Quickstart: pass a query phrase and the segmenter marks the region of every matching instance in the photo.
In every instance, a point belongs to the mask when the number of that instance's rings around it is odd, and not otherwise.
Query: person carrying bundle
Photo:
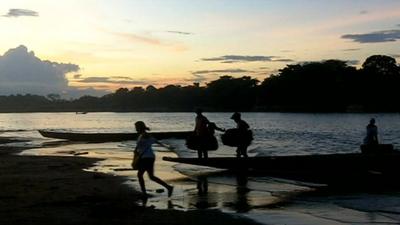
[[[239,158],[242,156],[247,158],[248,157],[247,153],[247,149],[250,144],[251,140],[248,139],[250,129],[249,131],[250,125],[249,127],[248,123],[241,119],[241,114],[237,112],[235,112],[231,117],[231,119],[233,119],[237,125],[237,127],[240,139],[239,145],[237,147],[236,154],[237,152],[237,157]]]
[[[202,109],[197,109],[196,112],[197,115],[195,121],[195,126],[194,131],[192,136],[189,136],[186,142],[187,147],[190,149],[196,150],[198,154],[198,158],[203,158],[208,159],[208,151],[218,150],[218,144],[217,140],[214,135],[216,130],[224,131],[224,129],[217,127],[215,123],[209,121],[202,113]]]
[[[244,158],[248,157],[247,153],[247,149],[253,139],[252,131],[250,129],[250,125],[249,127],[248,123],[241,119],[241,114],[237,112],[235,112],[231,117],[232,120],[234,120],[237,126],[235,129],[229,129],[221,136],[222,142],[226,145],[234,147],[237,147],[236,151],[236,155],[239,159],[242,155]]]

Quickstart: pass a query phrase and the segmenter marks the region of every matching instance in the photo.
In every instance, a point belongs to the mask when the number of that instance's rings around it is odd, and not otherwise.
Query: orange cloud
[[[129,41],[130,42],[139,43],[143,43],[148,45],[164,47],[171,49],[175,51],[185,51],[189,48],[182,43],[167,41],[157,38],[149,36],[138,35],[133,33],[119,32],[107,32],[113,35],[124,39]]]

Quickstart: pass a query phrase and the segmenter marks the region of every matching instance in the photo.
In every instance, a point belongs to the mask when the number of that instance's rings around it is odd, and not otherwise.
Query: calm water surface
[[[320,154],[358,151],[360,143],[365,135],[365,127],[371,117],[376,118],[381,142],[390,143],[400,146],[400,114],[312,114],[290,113],[243,113],[242,117],[250,124],[255,136],[253,144],[250,148],[254,154],[265,155],[310,154]],[[18,131],[20,136],[37,136],[36,129],[60,129],[87,132],[133,132],[133,125],[135,121],[142,120],[154,131],[163,131],[192,130],[194,126],[194,113],[89,113],[84,115],[72,113],[20,113],[18,114],[0,114],[0,132],[9,131]],[[236,125],[229,118],[231,113],[204,113],[208,118],[219,126],[225,128],[231,128]]]
[[[163,193],[158,192],[159,186],[146,180],[147,189],[155,196],[149,199],[148,205],[153,205],[157,208],[172,208],[180,210],[197,209],[217,209],[225,212],[243,215],[266,224],[400,224],[400,192],[330,194],[326,196],[296,195],[300,193],[307,193],[313,189],[305,184],[268,177],[240,177],[229,174],[218,174],[214,169],[166,162],[158,158],[156,166],[157,174],[175,186],[174,197],[170,202]],[[357,152],[365,134],[365,128],[371,117],[376,118],[381,142],[394,144],[396,148],[400,149],[400,114],[311,114],[289,113],[243,113],[241,117],[248,122],[254,133],[254,140],[248,151],[251,156],[262,155],[284,155],[319,154]],[[37,129],[55,129],[86,132],[133,132],[134,121],[143,120],[154,131],[181,131],[192,130],[194,126],[194,113],[89,113],[84,115],[72,113],[22,113],[20,114],[0,114],[0,136],[16,136],[30,139],[33,146],[54,141],[42,137],[38,134]],[[84,143],[71,143],[60,146],[55,145],[28,150],[26,154],[49,154],[67,152],[87,152],[87,157],[98,157],[107,159],[89,170],[115,174],[128,177],[126,184],[139,189],[134,171],[124,170],[130,166],[134,141],[90,144]],[[184,140],[163,140],[176,148],[174,153],[166,151],[156,145],[157,156],[196,156],[196,153],[185,148]],[[235,124],[230,118],[231,113],[204,113],[208,118],[222,128],[233,128]],[[235,156],[235,149],[221,145],[218,151],[210,152],[210,156]]]

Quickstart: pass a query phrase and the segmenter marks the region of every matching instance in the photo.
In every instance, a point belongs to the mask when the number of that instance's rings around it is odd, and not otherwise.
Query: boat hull
[[[251,157],[247,158],[225,157],[215,157],[206,159],[192,158],[180,158],[164,157],[163,160],[168,161],[196,165],[235,170],[245,168],[259,170],[278,170],[297,171],[301,170],[306,171],[313,171],[317,169],[330,170],[347,170],[351,168],[355,170],[366,169],[391,170],[395,168],[400,170],[400,153],[385,154],[363,154],[359,153],[339,154],[313,155],[283,156]]]
[[[387,178],[392,178],[400,173],[400,153],[396,153],[387,154],[363,154],[359,153],[341,154],[317,155],[290,156],[262,157],[237,158],[233,157],[218,157],[205,159],[191,158],[180,158],[164,157],[163,160],[173,162],[212,167],[240,172],[247,172],[258,173],[265,176],[273,176],[308,181],[329,183],[330,182],[341,182],[347,180],[363,178],[368,179],[375,175]]]
[[[132,140],[136,140],[139,136],[138,133],[87,133],[67,132],[55,131],[43,130],[39,130],[39,133],[43,136],[49,138],[61,139],[73,141],[97,142],[112,142]],[[183,139],[187,138],[192,132],[190,131],[179,131],[175,132],[152,132],[151,135],[157,139],[166,139],[170,138]]]

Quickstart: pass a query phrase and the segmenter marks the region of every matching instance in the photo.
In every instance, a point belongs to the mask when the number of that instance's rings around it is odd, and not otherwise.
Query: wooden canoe
[[[45,130],[39,130],[39,132],[43,137],[69,140],[74,141],[97,142],[112,142],[119,141],[134,140],[138,138],[138,133],[87,133],[69,132],[65,131]],[[157,139],[166,139],[170,138],[183,139],[187,138],[193,131],[175,131],[173,132],[151,132],[151,135]]]
[[[163,160],[173,162],[218,168],[231,170],[241,172],[251,172],[274,176],[292,178],[302,180],[326,182],[324,181],[340,180],[363,176],[365,175],[376,174],[384,175],[393,178],[398,176],[400,172],[400,152],[394,152],[389,154],[364,154],[360,153],[338,154],[316,155],[280,156],[254,157],[245,158],[227,157],[214,157],[206,159],[190,158],[180,158],[164,157]]]

